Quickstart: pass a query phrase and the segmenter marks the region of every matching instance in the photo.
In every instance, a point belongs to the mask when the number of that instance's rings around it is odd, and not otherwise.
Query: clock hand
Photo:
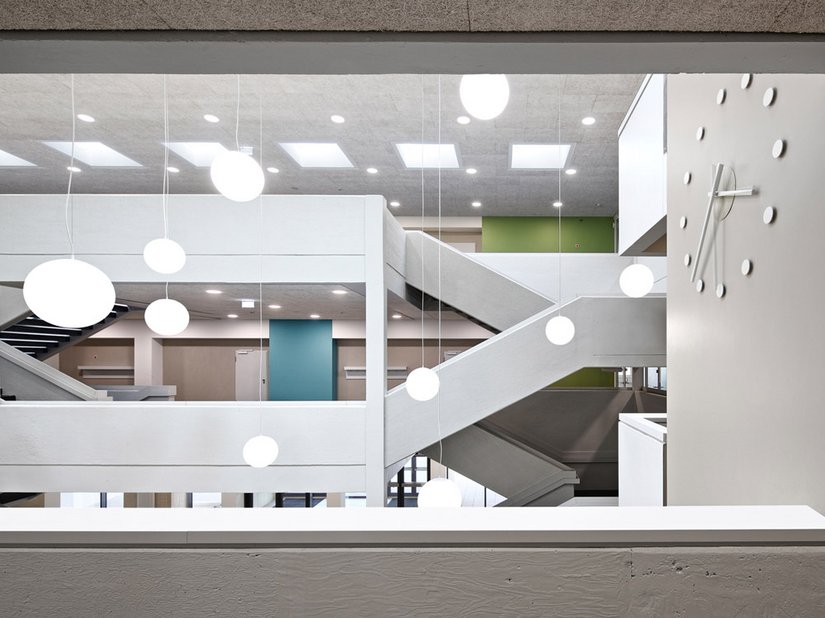
[[[700,262],[701,254],[706,236],[707,229],[711,214],[714,201],[715,200],[724,167],[722,163],[716,165],[707,208],[697,250],[696,257],[692,271],[690,281],[694,282]]]

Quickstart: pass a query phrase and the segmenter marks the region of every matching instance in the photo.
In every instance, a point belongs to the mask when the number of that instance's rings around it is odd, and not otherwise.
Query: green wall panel
[[[614,381],[615,373],[604,371],[600,368],[585,368],[571,374],[552,384],[551,387],[574,388],[599,387],[615,387]]]
[[[558,217],[482,217],[482,252],[511,252],[527,253],[536,252],[558,252]],[[575,253],[611,253],[615,251],[613,221],[613,217],[562,217],[562,252]]]
[[[270,320],[269,395],[269,400],[284,401],[312,401],[333,400],[337,399],[336,386],[336,347],[332,335],[332,320]]]

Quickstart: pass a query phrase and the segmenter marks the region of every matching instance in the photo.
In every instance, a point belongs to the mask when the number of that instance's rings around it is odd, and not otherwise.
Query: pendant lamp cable
[[[442,237],[442,180],[441,157],[442,125],[442,98],[441,75],[438,74],[438,97],[437,101],[438,153],[438,260],[437,264],[438,274],[438,349],[437,365],[441,363],[442,353],[442,284],[441,261]],[[437,396],[437,431],[439,443],[439,463],[443,462],[443,443],[441,431],[441,388],[439,388]]]
[[[71,259],[75,258],[73,207],[71,213],[72,222],[70,226],[70,204],[73,206],[71,195],[72,183],[75,166],[76,121],[75,106],[75,75],[71,74],[70,79],[71,101],[72,129],[72,134],[69,173],[67,192],[64,210],[64,216],[67,235],[70,247]]]
[[[163,110],[164,132],[164,158],[163,167],[162,202],[164,233],[164,238],[168,239],[169,235],[168,212],[169,176],[168,164],[169,166],[168,155],[169,134],[168,111],[167,84],[167,76],[163,75]]]
[[[559,309],[558,314],[561,317],[562,295],[562,274],[561,270],[562,238],[562,219],[561,210],[563,206],[562,197],[562,174],[561,165],[558,166],[558,201],[560,205],[558,209],[558,297],[557,301]],[[558,154],[561,155],[561,113],[564,85],[564,77],[562,77],[562,83],[559,92],[559,98],[557,112],[557,131],[558,143],[557,141]]]
[[[259,379],[258,383],[259,397],[259,426],[260,434],[263,435],[263,408],[262,404],[263,396],[263,305],[263,259],[264,241],[263,192],[258,196],[259,206],[259,295],[258,299],[259,309]],[[263,168],[263,124],[262,99],[259,91],[259,164]]]
[[[425,335],[424,286],[424,278],[425,274],[424,263],[425,239],[424,237],[425,209],[425,183],[424,160],[425,120],[425,77],[422,73],[421,78],[421,149],[420,172],[421,196],[421,286],[421,367],[425,367]]]
[[[236,123],[235,130],[236,150],[240,152],[239,139],[239,128],[240,106],[240,74],[236,74]]]

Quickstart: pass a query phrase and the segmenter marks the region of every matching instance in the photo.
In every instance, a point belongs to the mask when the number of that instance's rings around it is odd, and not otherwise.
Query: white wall
[[[619,414],[618,435],[619,506],[664,506],[666,502],[665,490],[666,456],[666,447],[667,431],[665,427],[653,422],[651,418],[665,419],[666,415]]]
[[[825,212],[822,202],[822,176],[825,151],[825,75],[755,75],[749,89],[740,88],[740,75],[681,75],[668,77],[669,174],[668,179],[668,503],[673,505],[704,504],[808,504],[825,513],[825,447],[825,409],[822,396],[825,282],[820,272]],[[687,252],[694,258],[710,185],[711,164],[719,162],[734,166],[739,186],[756,185],[759,195],[737,199],[732,211],[711,243],[708,263],[701,274],[707,289],[698,294],[682,259]],[[786,139],[786,153],[781,159],[772,158],[772,147],[776,139]],[[762,95],[768,87],[776,88],[776,103],[764,108]],[[776,222],[764,225],[763,209],[776,207]],[[743,277],[739,268],[744,259],[753,260],[753,274]],[[714,293],[716,283],[724,283],[728,291],[721,301]],[[725,104],[715,102],[720,88],[726,88]],[[685,186],[682,175],[690,170],[694,180]],[[697,142],[696,131],[703,125],[706,137]],[[677,225],[683,215],[689,222],[684,230]]]
[[[627,255],[638,255],[665,232],[665,218],[667,211],[665,184],[666,172],[664,99],[665,95],[665,75],[651,75],[644,83],[620,131],[619,144],[619,253]]]

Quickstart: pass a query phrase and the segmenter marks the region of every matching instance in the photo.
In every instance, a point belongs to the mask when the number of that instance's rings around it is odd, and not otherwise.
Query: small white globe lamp
[[[149,268],[156,272],[163,274],[172,274],[181,270],[185,264],[186,260],[186,255],[181,245],[174,241],[167,238],[157,238],[146,244],[143,253],[144,260]]]
[[[419,492],[418,497],[418,508],[453,508],[460,507],[462,503],[462,495],[460,490],[454,482],[446,478],[434,478],[425,483]]]
[[[238,202],[248,202],[258,197],[263,191],[265,180],[263,172],[259,164],[250,156],[237,151],[225,151],[215,157],[211,165],[210,174],[213,184],[220,193],[229,199]]]
[[[263,435],[259,435],[248,440],[243,447],[243,460],[250,466],[254,468],[264,468],[272,464],[276,459],[279,452],[279,448],[277,442],[269,436]]]
[[[189,315],[188,311],[184,305],[178,301],[171,299],[165,298],[156,300],[149,304],[144,313],[144,318],[145,322],[150,329],[157,334],[163,336],[174,336],[179,334],[185,330],[189,323]]]
[[[417,401],[423,402],[431,400],[438,393],[440,385],[440,380],[436,372],[429,368],[421,367],[412,371],[408,376],[406,383],[406,388],[409,395]]]
[[[81,328],[91,326],[106,318],[112,310],[116,297],[114,287],[105,273],[89,263],[73,258],[50,260],[32,269],[25,278],[23,289],[24,299],[30,310],[39,318],[53,325],[68,328]]]
[[[459,91],[461,102],[468,113],[479,120],[489,120],[495,118],[501,114],[508,104],[510,91],[508,81],[505,75],[495,74],[478,74],[476,75],[464,75],[461,80]]]
[[[569,343],[573,338],[575,334],[575,327],[572,321],[568,318],[564,316],[555,316],[547,322],[545,329],[545,333],[548,340],[555,345],[561,346]]]
[[[624,294],[633,298],[638,298],[646,296],[651,290],[654,284],[654,276],[650,268],[643,264],[634,264],[628,266],[622,271],[619,281],[620,287]]]

